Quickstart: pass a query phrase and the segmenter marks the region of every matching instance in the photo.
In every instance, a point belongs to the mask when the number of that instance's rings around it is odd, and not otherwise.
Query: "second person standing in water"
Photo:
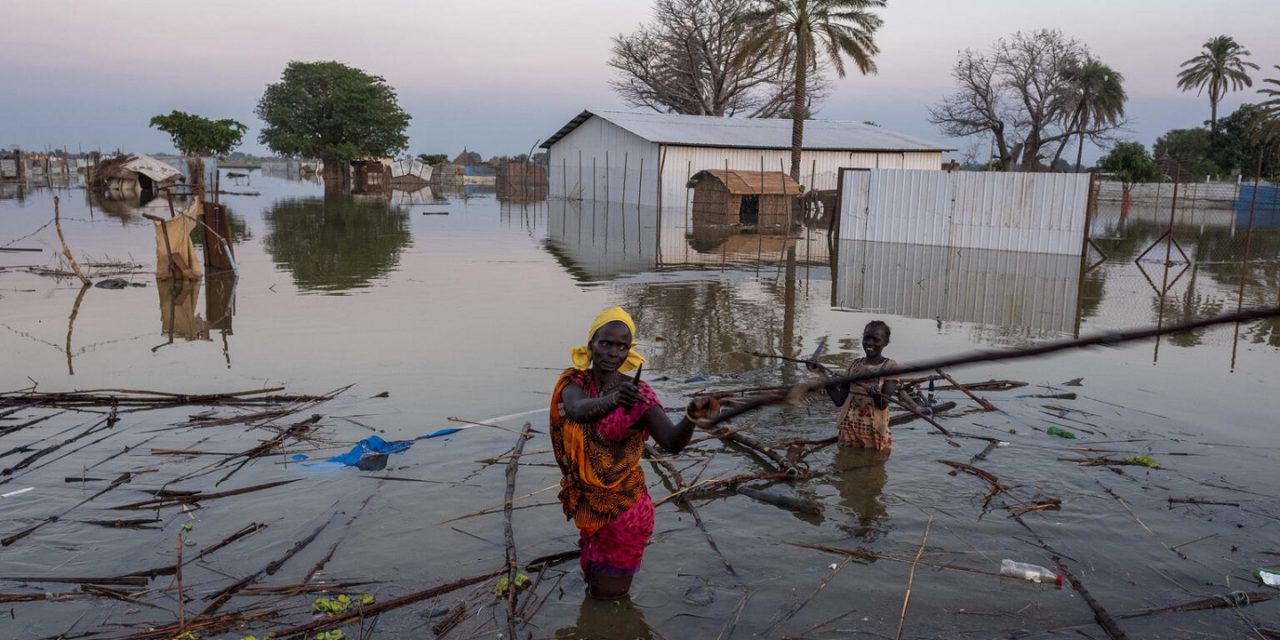
[[[837,385],[826,389],[834,404],[840,408],[837,421],[839,446],[879,450],[889,450],[893,444],[889,428],[888,400],[896,395],[898,380],[896,376],[874,378],[857,383]],[[887,323],[877,320],[867,323],[862,336],[862,345],[865,355],[849,365],[847,375],[871,374],[900,367],[895,361],[884,356],[883,352],[890,342],[891,332]],[[825,378],[828,372],[812,362],[809,368]]]

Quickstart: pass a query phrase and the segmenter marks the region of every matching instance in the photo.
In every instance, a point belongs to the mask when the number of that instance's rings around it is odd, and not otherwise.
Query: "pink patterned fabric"
[[[655,524],[655,508],[642,483],[635,504],[593,535],[580,534],[581,566],[586,575],[632,576],[638,571],[646,545],[653,532]],[[649,385],[642,381],[638,385],[642,399],[629,410],[619,407],[596,422],[592,427],[601,437],[612,442],[620,442],[635,436],[636,431],[631,429],[651,407],[662,405]],[[599,397],[599,393],[589,376],[584,389],[589,397]],[[640,429],[640,438],[645,441],[649,436],[647,429]]]
[[[622,407],[618,407],[596,422],[593,426],[597,432],[606,439],[616,442],[625,440],[635,432],[629,428],[640,420],[644,413],[651,407],[661,405],[656,395],[645,381],[641,381],[638,386],[641,396],[641,400],[629,410]],[[588,376],[588,385],[584,390],[588,396],[594,398],[600,395]],[[647,429],[641,429],[642,437],[647,440],[648,434]]]
[[[581,551],[580,563],[585,575],[632,576],[638,571],[646,545],[654,530],[655,523],[653,503],[646,490],[634,505],[605,527],[592,536],[580,535],[579,544]]]

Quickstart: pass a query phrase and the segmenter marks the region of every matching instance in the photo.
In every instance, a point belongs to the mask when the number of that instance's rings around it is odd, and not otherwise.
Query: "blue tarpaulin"
[[[360,441],[344,454],[328,458],[323,462],[333,462],[348,466],[358,466],[362,460],[368,456],[398,453],[408,450],[415,441],[435,438],[453,434],[475,425],[460,427],[444,428],[410,440],[387,441],[376,435],[370,436]],[[291,459],[297,461],[304,461],[310,458],[304,454],[294,454]]]

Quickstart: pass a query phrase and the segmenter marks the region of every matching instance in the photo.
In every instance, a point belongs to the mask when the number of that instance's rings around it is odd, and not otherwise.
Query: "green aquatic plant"
[[[316,599],[313,603],[312,609],[313,613],[326,615],[340,613],[345,611],[350,607],[352,602],[350,597],[342,593],[335,598],[332,598],[323,596]]]
[[[1128,464],[1146,467],[1152,469],[1160,469],[1161,465],[1152,457],[1145,455],[1133,455],[1125,458],[1124,461]]]
[[[331,630],[321,631],[314,636],[315,640],[345,640],[345,633],[339,629],[333,629]]]
[[[507,594],[510,582],[506,576],[499,578],[494,589],[494,595],[499,598],[503,597]],[[530,578],[525,574],[521,573],[516,575],[515,582],[517,592],[528,588],[530,584]]]

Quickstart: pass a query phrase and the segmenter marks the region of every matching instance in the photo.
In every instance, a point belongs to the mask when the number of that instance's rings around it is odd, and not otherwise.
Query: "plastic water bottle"
[[[1051,570],[1041,566],[1025,563],[1016,562],[1008,558],[1001,561],[1000,575],[1027,580],[1038,583],[1053,583],[1060,586],[1063,581],[1062,576]]]

